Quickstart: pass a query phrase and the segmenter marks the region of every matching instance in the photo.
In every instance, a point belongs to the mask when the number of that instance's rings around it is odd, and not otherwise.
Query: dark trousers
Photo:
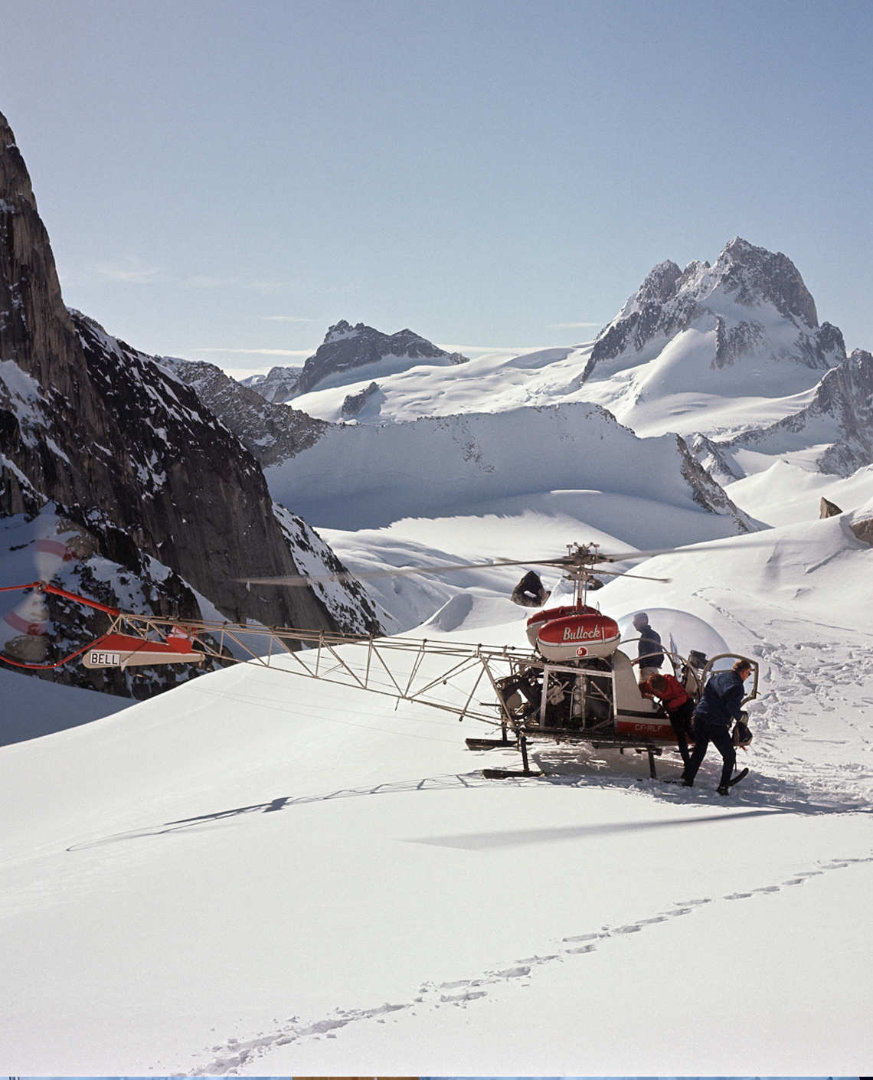
[[[689,699],[677,709],[668,713],[671,725],[676,736],[677,742],[683,762],[686,767],[689,765],[690,757],[688,746],[688,736],[693,732],[693,704]]]
[[[709,722],[701,718],[696,718],[694,722],[694,731],[695,745],[683,774],[684,780],[693,781],[706,753],[710,742],[714,744],[723,758],[723,765],[720,786],[728,785],[736,763],[736,753],[728,726]]]

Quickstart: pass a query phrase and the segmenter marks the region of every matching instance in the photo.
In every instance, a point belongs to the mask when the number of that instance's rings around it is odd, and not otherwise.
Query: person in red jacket
[[[657,673],[651,675],[646,681],[640,684],[640,689],[645,696],[658,698],[667,712],[675,734],[684,765],[688,766],[690,759],[688,744],[688,737],[692,731],[694,706],[693,702],[683,687],[674,676]]]

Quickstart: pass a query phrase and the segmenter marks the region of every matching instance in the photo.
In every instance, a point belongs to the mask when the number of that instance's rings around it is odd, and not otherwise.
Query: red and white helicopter
[[[531,741],[586,743],[595,748],[648,753],[651,776],[655,775],[655,757],[678,744],[666,712],[639,688],[638,636],[620,633],[619,622],[588,603],[588,592],[601,585],[600,576],[627,576],[628,572],[607,566],[665,552],[602,553],[597,544],[574,544],[561,557],[533,560],[504,560],[378,571],[374,575],[345,573],[247,580],[250,585],[310,586],[313,582],[405,574],[438,574],[472,568],[520,566],[528,571],[512,595],[517,603],[538,608],[526,620],[527,647],[474,645],[439,639],[417,639],[405,635],[376,637],[283,627],[268,627],[130,613],[69,591],[46,579],[0,588],[0,593],[21,590],[28,595],[16,611],[5,616],[7,642],[0,641],[0,661],[33,670],[47,670],[75,660],[92,669],[203,663],[207,657],[221,663],[246,661],[309,677],[425,704],[499,729],[499,736],[467,738],[470,749],[517,748],[522,758],[521,775],[532,775],[527,747]],[[57,659],[45,661],[48,621],[44,599],[52,594],[97,610],[109,618],[109,627],[95,639]],[[693,701],[698,699],[710,674],[739,658],[703,620],[691,620],[700,626],[701,640],[680,655],[671,637],[662,647],[664,658]],[[572,587],[572,602],[549,607],[534,567],[557,569]],[[86,545],[69,543],[69,537],[36,541],[37,552],[59,564],[89,557]],[[757,697],[759,670],[752,659],[752,679],[746,700]],[[519,775],[517,770],[485,769],[486,776]]]

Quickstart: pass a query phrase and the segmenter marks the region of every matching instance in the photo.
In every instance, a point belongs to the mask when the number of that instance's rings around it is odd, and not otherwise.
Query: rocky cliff
[[[0,115],[0,515],[35,515],[51,501],[95,535],[99,554],[135,572],[144,558],[152,558],[210,600],[228,619],[335,629],[339,620],[311,589],[275,590],[269,595],[252,594],[238,578],[297,574],[298,568],[257,462],[194,393],[145,355],[107,334],[94,321],[65,308],[48,237],[40,219],[27,170],[6,120]],[[354,629],[374,628],[373,610],[349,597]]]
[[[194,390],[198,397],[244,445],[263,467],[274,464],[314,444],[328,426],[326,422],[312,417],[285,404],[271,402],[245,382],[238,382],[213,365],[206,362],[164,357],[157,360],[160,366]]]

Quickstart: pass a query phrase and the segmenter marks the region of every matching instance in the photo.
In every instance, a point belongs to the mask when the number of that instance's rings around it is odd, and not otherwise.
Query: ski
[[[734,786],[742,780],[748,775],[749,771],[748,767],[744,767],[741,771],[736,774],[729,782],[729,786]]]

